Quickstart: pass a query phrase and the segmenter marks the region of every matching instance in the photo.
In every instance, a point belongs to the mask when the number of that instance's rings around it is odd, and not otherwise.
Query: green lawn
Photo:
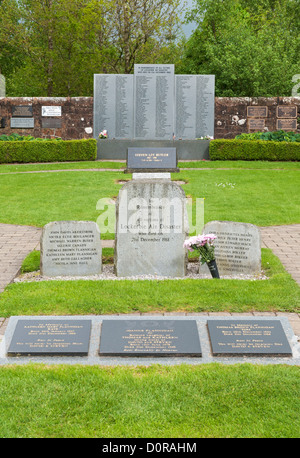
[[[109,367],[69,365],[51,366],[33,364],[0,366],[0,438],[272,438],[299,438],[299,367],[286,365],[214,364],[136,367],[121,366]],[[262,249],[262,267],[269,279],[256,281],[240,280],[192,280],[136,281],[124,280],[95,282],[90,280],[19,283],[9,285],[0,296],[0,316],[32,315],[105,314],[139,312],[233,312],[264,311],[299,312],[300,298],[299,287],[270,250]],[[25,224],[40,226],[54,220],[96,220],[100,213],[96,209],[97,201],[104,197],[116,198],[121,185],[118,181],[132,178],[120,171],[124,163],[95,163],[0,165],[0,223]],[[172,179],[185,181],[184,189],[187,195],[196,198],[205,198],[205,222],[216,219],[246,222],[260,225],[300,223],[299,167],[297,163],[214,162],[200,161],[189,164],[181,163],[179,167],[206,168],[202,171],[182,170],[180,174],[172,174]],[[32,271],[39,267],[39,252],[34,252],[24,261],[23,270]],[[90,172],[89,168],[116,168],[114,172]],[[105,262],[111,260],[112,250],[103,250]],[[53,172],[49,170],[82,169],[82,171]],[[12,173],[42,170],[46,173]]]
[[[241,169],[219,170],[211,168],[202,171],[190,170],[185,170],[177,174],[172,174],[172,179],[187,182],[182,186],[188,197],[197,198],[205,198],[205,222],[215,220],[227,220],[251,223],[261,226],[298,223],[300,219],[300,177],[299,170],[293,169],[281,169],[251,170]],[[87,220],[96,221],[100,213],[96,208],[98,200],[102,198],[116,198],[122,185],[117,181],[132,178],[120,171],[110,172],[87,171],[83,171],[19,174],[12,174],[0,175],[0,222],[14,224],[42,226],[51,221],[60,220]],[[113,236],[105,235],[106,239]]]
[[[186,312],[190,313],[208,311],[220,312],[225,311],[230,312],[269,311],[296,312],[300,310],[300,289],[298,285],[284,269],[276,256],[269,250],[262,249],[262,266],[269,279],[253,281],[249,280],[216,280],[210,279],[202,280],[194,279],[172,280],[145,280],[141,281],[127,280],[121,280],[113,281],[109,280],[97,281],[88,280],[17,283],[9,285],[0,296],[0,316],[7,317],[13,315],[70,315],[129,313],[136,312]]]
[[[0,371],[0,396],[1,438],[232,438],[297,438],[299,434],[299,390],[300,386],[299,367],[278,365],[264,366],[245,364],[231,366],[218,364],[196,366],[184,365],[169,367],[158,366],[138,367],[54,366],[34,365],[2,367]]]

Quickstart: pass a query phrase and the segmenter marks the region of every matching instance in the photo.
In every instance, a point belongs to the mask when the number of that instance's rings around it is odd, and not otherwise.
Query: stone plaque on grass
[[[10,345],[7,352],[8,356],[38,356],[42,355],[47,356],[83,356],[88,355],[91,327],[91,320],[65,320],[60,319],[54,320],[53,319],[33,320],[20,319],[17,323]]]
[[[123,277],[130,276],[147,275],[173,277],[180,277],[185,276],[187,259],[183,244],[188,232],[188,223],[186,211],[186,200],[184,192],[179,185],[169,180],[153,179],[143,180],[134,180],[126,183],[120,190],[116,205],[115,267],[116,275]]]
[[[41,241],[41,274],[45,276],[84,276],[100,274],[102,270],[102,252],[99,228],[95,222],[85,221],[59,221],[52,222],[44,226]]]
[[[207,323],[212,350],[213,356],[242,355],[255,355],[278,356],[292,356],[292,351],[280,321],[274,320],[230,320],[208,320]]]
[[[215,255],[220,276],[241,275],[251,275],[253,276],[261,274],[261,240],[259,228],[253,224],[225,221],[213,221],[208,223],[204,226],[203,233],[208,234],[214,233],[217,237],[215,244]],[[200,267],[200,273],[209,273],[208,269],[205,264]]]
[[[145,170],[154,171],[165,171],[176,172],[180,169],[177,168],[177,161],[176,148],[169,147],[163,148],[147,148],[129,147],[127,155],[127,172],[138,172],[141,168],[144,173]]]
[[[163,356],[175,357],[182,356],[201,357],[201,348],[197,324],[195,320],[104,320],[102,324],[100,340],[100,348],[99,352],[100,356],[118,356],[139,357],[144,356],[148,357]]]

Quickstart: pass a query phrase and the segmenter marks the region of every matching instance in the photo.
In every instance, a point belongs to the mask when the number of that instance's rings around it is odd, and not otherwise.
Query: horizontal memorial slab
[[[144,356],[148,357],[159,356],[183,356],[200,357],[202,354],[196,320],[122,320],[118,321],[114,320],[104,320],[102,324],[99,351],[100,356]]]
[[[288,356],[292,356],[292,351],[280,322],[276,320],[235,320],[237,321],[223,319],[225,320],[208,320],[207,323],[213,356],[244,355]]]
[[[60,319],[54,320],[30,320],[22,319],[17,322],[7,354],[10,356],[21,356],[38,355],[51,356],[55,355],[66,356],[83,356],[88,355],[91,326],[91,320],[64,320]]]

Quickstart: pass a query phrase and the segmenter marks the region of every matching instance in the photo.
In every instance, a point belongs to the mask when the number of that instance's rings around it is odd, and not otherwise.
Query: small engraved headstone
[[[116,207],[115,267],[116,275],[121,277],[143,275],[174,277],[180,277],[185,276],[187,259],[183,244],[188,232],[188,221],[186,211],[186,202],[185,193],[179,185],[169,180],[151,179],[147,180],[134,180],[126,183],[121,189],[118,196]]]
[[[221,320],[208,320],[207,323],[212,349],[213,356],[238,355],[255,355],[278,356],[292,356],[292,351],[280,321],[274,320],[229,320],[223,319]]]
[[[85,221],[59,221],[52,222],[44,226],[41,241],[41,274],[45,276],[87,276],[101,273],[102,269],[102,252],[99,228],[95,222]]]
[[[208,234],[214,233],[217,237],[215,244],[215,255],[220,276],[226,276],[243,274],[246,275],[261,275],[261,240],[259,228],[253,224],[225,221],[213,221],[208,223],[204,226],[203,233]],[[200,273],[209,273],[207,266],[205,264],[200,267]]]
[[[196,320],[104,320],[102,324],[100,342],[100,348],[99,352],[100,356],[154,357],[169,356],[173,357],[184,356],[199,357],[202,355],[199,335]]]
[[[32,320],[20,319],[17,323],[7,352],[8,356],[26,356],[31,355],[36,356],[40,355],[47,356],[52,356],[56,355],[63,356],[83,356],[88,354],[91,328],[91,320],[68,320],[62,319],[52,320],[44,319]]]

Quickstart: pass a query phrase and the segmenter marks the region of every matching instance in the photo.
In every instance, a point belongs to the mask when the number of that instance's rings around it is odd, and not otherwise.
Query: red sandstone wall
[[[93,133],[89,133],[93,126],[93,98],[88,97],[68,98],[52,98],[0,98],[0,126],[3,118],[5,123],[5,128],[0,128],[0,134],[9,134],[13,132],[23,135],[30,135],[41,138],[60,137],[64,139],[72,139],[93,138]],[[12,106],[32,105],[33,113],[35,120],[35,125],[33,129],[10,129],[10,120],[12,116]],[[42,117],[42,106],[61,106],[62,117]],[[46,120],[55,122],[54,119],[61,123],[61,128],[43,128],[42,123]]]
[[[37,137],[46,137],[48,138],[57,136],[66,139],[71,139],[92,138],[93,134],[91,130],[93,126],[93,98],[89,97],[77,97],[75,98],[0,98],[0,134],[8,134],[15,132],[24,135],[31,135]],[[278,98],[215,98],[215,138],[233,138],[240,133],[249,132],[249,117],[247,117],[247,106],[254,106],[267,107],[267,115],[264,119],[264,123],[266,130],[273,131],[277,130],[276,122],[277,120],[277,106],[297,106],[298,114],[296,115],[300,118],[300,97],[290,97]],[[12,116],[12,107],[19,105],[32,105],[33,115],[35,119],[35,127],[32,129],[10,129],[10,120]],[[42,117],[42,106],[62,106],[62,116],[56,118],[61,125],[61,128],[43,128],[41,123],[45,122],[45,117]],[[5,123],[5,127],[1,129],[1,121]],[[300,122],[298,122],[297,131],[300,132]],[[49,117],[48,122],[54,119]]]

